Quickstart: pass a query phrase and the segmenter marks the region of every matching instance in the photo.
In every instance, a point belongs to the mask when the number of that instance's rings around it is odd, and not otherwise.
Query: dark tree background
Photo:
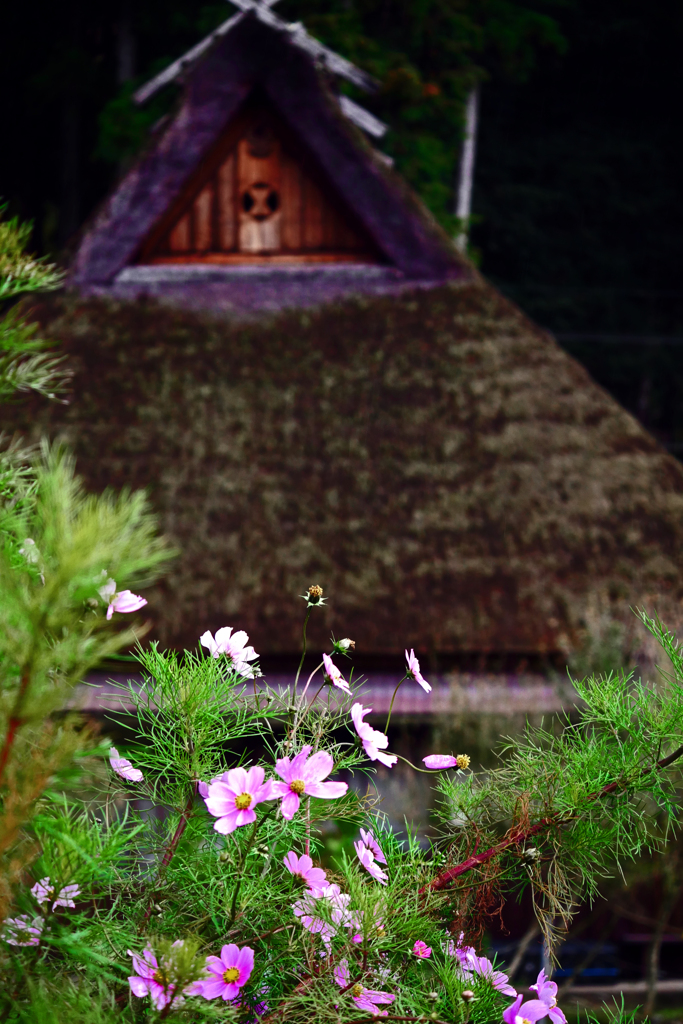
[[[683,7],[678,0],[281,0],[277,11],[288,20],[302,20],[313,33],[374,73],[383,84],[377,97],[357,97],[392,125],[383,145],[447,229],[456,230],[453,210],[463,99],[475,82],[481,82],[481,116],[474,201],[473,251],[485,274],[542,324],[557,332],[562,343],[674,450],[683,449],[683,284],[683,145],[680,128]],[[0,50],[4,127],[0,164],[0,192],[13,212],[35,220],[35,248],[67,256],[81,225],[145,141],[149,126],[175,102],[173,87],[139,111],[129,99],[134,87],[183,52],[235,10],[227,3],[196,6],[188,0],[105,0],[99,3],[72,0],[56,5],[37,0],[34,4],[12,4],[4,11]]]

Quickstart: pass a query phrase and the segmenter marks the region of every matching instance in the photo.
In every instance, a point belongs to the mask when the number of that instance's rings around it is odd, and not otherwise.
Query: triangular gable
[[[451,243],[399,177],[385,167],[360,132],[349,123],[310,56],[290,43],[288,33],[272,29],[250,12],[228,35],[218,40],[189,73],[180,109],[107,201],[84,236],[74,261],[71,282],[78,287],[111,285],[122,270],[139,259],[157,225],[180,203],[203,165],[254,92],[259,92],[296,138],[304,152],[313,156],[322,183],[343,213],[354,235],[370,245],[374,254],[410,280],[441,280],[469,273]]]
[[[321,172],[311,154],[307,154],[272,106],[264,99],[253,98],[229,125],[220,139],[142,245],[136,262],[145,264],[201,262],[226,263],[258,262],[381,261],[381,254]]]

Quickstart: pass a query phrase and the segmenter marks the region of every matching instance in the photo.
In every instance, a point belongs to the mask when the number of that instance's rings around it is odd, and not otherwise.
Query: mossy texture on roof
[[[556,650],[596,590],[623,607],[658,597],[677,604],[683,592],[683,470],[576,362],[483,281],[355,301],[304,314],[291,312],[266,321],[238,324],[144,303],[118,305],[104,300],[50,300],[37,312],[68,353],[75,372],[73,402],[67,407],[31,401],[2,415],[34,437],[44,430],[68,437],[90,488],[146,486],[180,554],[170,574],[149,598],[155,633],[165,643],[194,646],[201,631],[228,624],[247,629],[258,652],[289,653],[298,650],[305,587],[321,583],[331,602],[314,626],[313,641],[349,635],[364,653],[400,652],[405,646],[434,651],[542,652]]]

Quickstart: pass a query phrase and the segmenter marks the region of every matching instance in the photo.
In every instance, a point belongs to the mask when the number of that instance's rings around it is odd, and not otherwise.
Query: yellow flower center
[[[386,933],[384,928],[381,926],[377,926],[376,929],[376,933],[378,937],[384,937]]]
[[[351,990],[352,996],[357,998],[361,996],[363,991],[363,986],[359,983],[355,983]]]
[[[470,759],[469,755],[463,754],[459,754],[456,758],[457,766],[460,770],[464,770],[468,768],[470,764]]]
[[[304,792],[305,788],[305,782],[301,780],[293,780],[290,784],[290,790],[295,793],[300,795]]]
[[[243,810],[248,809],[251,805],[253,799],[251,795],[247,793],[242,793],[235,798],[235,805],[238,810]]]
[[[239,978],[239,969],[232,967],[226,970],[223,974],[223,979],[227,984],[231,984],[236,982]]]
[[[165,988],[169,985],[169,979],[165,971],[161,968],[157,968],[154,972],[153,976],[153,980]]]

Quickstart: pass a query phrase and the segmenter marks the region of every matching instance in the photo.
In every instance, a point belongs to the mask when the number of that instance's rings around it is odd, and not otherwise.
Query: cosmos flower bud
[[[461,997],[467,1004],[475,999],[475,995],[473,991],[469,989],[465,989],[461,994]]]
[[[339,646],[342,650],[355,649],[355,641],[348,638],[344,638],[338,642]]]

